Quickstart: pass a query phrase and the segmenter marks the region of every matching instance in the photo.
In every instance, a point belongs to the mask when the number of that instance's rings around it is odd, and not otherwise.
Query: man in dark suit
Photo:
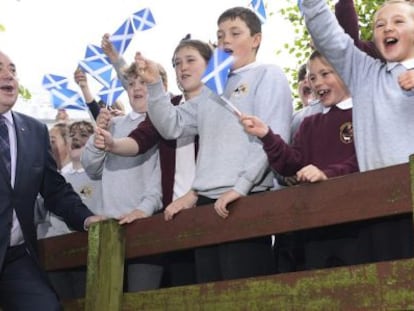
[[[0,306],[4,311],[11,310],[62,310],[58,299],[38,261],[36,252],[36,231],[34,223],[34,212],[35,200],[39,193],[44,199],[45,208],[57,215],[62,217],[71,228],[81,231],[87,229],[91,223],[102,220],[102,216],[95,216],[82,202],[80,198],[73,189],[57,171],[55,162],[52,157],[47,127],[35,119],[16,112],[11,111],[17,99],[19,86],[16,76],[16,68],[8,56],[0,51]]]

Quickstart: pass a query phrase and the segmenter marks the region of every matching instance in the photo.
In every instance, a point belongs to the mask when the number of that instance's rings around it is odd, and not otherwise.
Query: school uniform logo
[[[246,84],[242,84],[239,86],[233,91],[232,96],[237,97],[235,98],[241,97],[247,94],[248,92],[248,86]]]
[[[353,129],[352,122],[346,122],[340,126],[339,136],[342,143],[347,144],[353,143]]]
[[[92,191],[93,193],[92,187],[91,187],[87,185],[85,185],[79,192],[82,199],[90,198],[92,195]]]

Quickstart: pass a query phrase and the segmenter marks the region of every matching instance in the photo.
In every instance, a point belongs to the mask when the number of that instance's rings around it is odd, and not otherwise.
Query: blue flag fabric
[[[68,109],[83,110],[87,110],[87,107],[80,94],[75,91],[66,88],[56,89],[55,88],[50,90],[50,91],[52,98],[52,104],[55,109],[59,109],[63,108]]]
[[[68,78],[61,76],[53,74],[45,74],[42,81],[42,86],[47,90],[49,90],[53,88],[66,88],[68,84]]]
[[[150,9],[146,7],[146,9],[141,10],[134,13],[132,17],[133,24],[135,31],[144,31],[148,29],[152,28],[156,25],[154,18]]]
[[[110,87],[105,87],[100,90],[98,94],[102,100],[104,102],[105,102],[107,107],[112,106],[120,95],[124,92],[125,89],[124,89],[122,84],[120,80],[114,78],[111,82]]]
[[[110,62],[109,60],[103,51],[101,47],[95,45],[89,44],[91,45],[87,45],[87,46],[84,59],[82,60],[90,62],[92,61],[97,62],[101,62],[106,64],[110,64]]]
[[[130,43],[134,35],[134,30],[133,25],[131,19],[128,18],[111,36],[110,39],[115,48],[118,52],[118,53],[122,55],[126,50]]]
[[[202,77],[202,82],[209,88],[218,95],[222,95],[227,81],[229,72],[234,61],[234,57],[220,48],[216,48],[212,56]]]
[[[263,0],[252,0],[251,3],[250,3],[253,9],[260,20],[263,25],[266,21],[267,17],[265,7]]]
[[[80,60],[79,65],[84,71],[88,73],[104,86],[109,88],[112,78],[112,70],[113,68],[111,64],[103,63],[99,61],[90,61]]]

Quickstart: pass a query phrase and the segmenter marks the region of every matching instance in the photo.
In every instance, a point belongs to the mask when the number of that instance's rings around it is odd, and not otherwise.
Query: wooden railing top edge
[[[402,164],[368,172],[354,174],[332,179],[321,183],[304,185],[263,193],[242,198],[230,206],[231,216],[227,219],[220,219],[210,205],[183,211],[173,221],[165,222],[161,214],[137,221],[125,227],[127,243],[126,248],[126,257],[131,258],[183,249],[252,237],[261,236],[341,223],[402,214],[412,213],[410,171],[408,163]],[[85,265],[87,250],[87,233],[74,233],[68,235],[51,238],[39,241],[40,256],[47,270]]]

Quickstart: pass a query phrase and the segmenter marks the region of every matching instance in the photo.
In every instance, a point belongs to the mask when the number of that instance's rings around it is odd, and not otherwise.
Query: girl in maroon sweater
[[[246,131],[250,134],[257,136],[262,140],[264,149],[268,155],[269,163],[272,169],[285,176],[296,175],[298,182],[314,182],[324,180],[328,178],[351,173],[358,171],[352,134],[352,100],[347,89],[335,71],[319,52],[313,52],[308,63],[310,84],[319,100],[325,107],[323,112],[305,118],[293,140],[292,145],[288,145],[278,134],[273,133],[271,129],[258,118],[254,116],[242,116],[241,121]]]
[[[277,133],[273,133],[271,129],[257,117],[242,115],[241,120],[246,132],[260,138],[268,157],[270,166],[281,175],[288,176],[294,175],[298,183],[307,182],[316,182],[359,171],[353,142],[352,121],[352,100],[346,87],[336,72],[321,54],[316,51],[310,57],[308,64],[309,80],[311,86],[318,99],[324,106],[323,112],[305,118],[293,140],[292,145],[288,145]],[[354,264],[358,262],[356,243],[358,236],[356,225],[339,225],[317,229],[307,230],[305,235],[307,240],[295,239],[305,250],[305,268],[309,269]]]

